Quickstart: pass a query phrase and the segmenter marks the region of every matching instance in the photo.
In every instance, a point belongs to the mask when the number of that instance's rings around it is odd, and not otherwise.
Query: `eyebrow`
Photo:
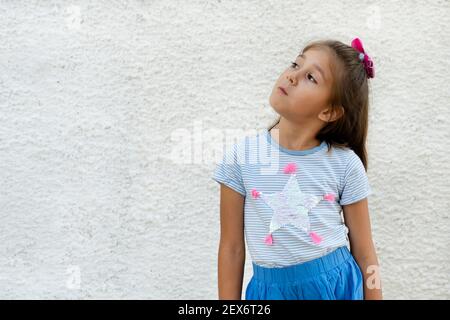
[[[327,77],[326,79],[325,74],[323,70],[318,64],[314,63],[313,64],[313,65],[321,74],[323,78],[323,79],[327,80]],[[306,57],[304,53],[300,53],[297,57],[297,58],[300,57],[306,60]]]

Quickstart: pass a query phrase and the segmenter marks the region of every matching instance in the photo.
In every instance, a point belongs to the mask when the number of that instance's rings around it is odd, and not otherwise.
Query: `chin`
[[[279,109],[276,105],[276,104],[273,103],[272,99],[269,99],[269,104],[273,111],[277,113],[278,115],[279,113]]]
[[[273,110],[279,115],[281,115],[287,111],[288,111],[288,106],[285,106],[284,103],[283,103],[277,99],[276,95],[272,94],[269,98],[269,103]]]

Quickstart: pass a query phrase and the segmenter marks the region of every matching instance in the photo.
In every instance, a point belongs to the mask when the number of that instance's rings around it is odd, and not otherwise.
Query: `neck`
[[[292,150],[304,150],[312,148],[320,145],[321,141],[315,138],[317,128],[308,126],[307,124],[299,126],[298,124],[293,123],[282,117],[281,117],[279,123],[272,129],[270,133],[277,143],[283,147]],[[275,133],[274,136],[273,130],[278,130],[278,140]]]

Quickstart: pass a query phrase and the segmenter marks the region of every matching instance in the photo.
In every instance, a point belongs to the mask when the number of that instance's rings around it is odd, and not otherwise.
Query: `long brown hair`
[[[367,171],[368,167],[368,160],[366,146],[366,142],[368,127],[369,91],[369,82],[363,65],[358,58],[359,52],[352,47],[339,41],[331,40],[319,40],[311,42],[303,48],[302,53],[313,48],[325,49],[330,53],[332,57],[330,66],[333,74],[333,84],[330,99],[330,103],[333,111],[339,106],[344,107],[344,114],[337,120],[327,123],[318,133],[316,138],[327,143],[329,152],[332,146],[339,147],[346,147],[350,148],[358,155]],[[271,130],[274,126],[280,122],[281,116],[267,129]]]

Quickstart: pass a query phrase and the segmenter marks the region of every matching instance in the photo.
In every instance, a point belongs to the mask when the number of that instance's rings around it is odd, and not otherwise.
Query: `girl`
[[[223,162],[219,163],[212,178],[220,184],[220,214],[221,232],[218,261],[218,277],[219,299],[241,299],[245,254],[244,234],[252,259],[253,275],[246,288],[245,299],[382,299],[378,270],[378,263],[372,239],[367,196],[372,193],[366,173],[367,167],[366,141],[368,122],[369,87],[368,79],[374,77],[374,64],[365,52],[359,39],[355,37],[350,46],[338,41],[324,40],[310,43],[282,74],[276,82],[270,97],[270,104],[280,116],[272,126],[258,134],[244,137],[226,151]]]

